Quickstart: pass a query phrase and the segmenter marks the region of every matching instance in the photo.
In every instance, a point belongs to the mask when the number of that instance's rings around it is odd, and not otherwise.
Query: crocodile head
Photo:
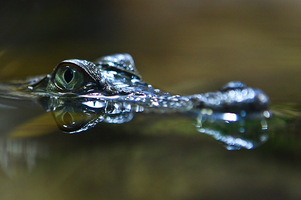
[[[132,58],[129,54],[115,54],[108,56],[102,57],[96,61],[92,62],[85,60],[73,59],[65,60],[58,64],[52,73],[53,74],[48,75],[41,80],[31,85],[32,91],[36,93],[62,94],[71,94],[78,95],[96,93],[100,93],[103,95],[126,94],[132,93],[137,90],[137,83],[141,82],[141,78],[134,65],[134,62]]]

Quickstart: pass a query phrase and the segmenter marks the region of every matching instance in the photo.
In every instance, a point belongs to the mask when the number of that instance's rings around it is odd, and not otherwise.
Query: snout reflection
[[[215,112],[210,109],[201,109],[199,110],[195,110],[183,114],[186,114],[191,118],[192,124],[194,123],[198,132],[210,135],[215,139],[223,143],[228,150],[251,149],[256,148],[268,140],[268,120],[271,114],[267,111],[248,113],[242,111],[241,113]],[[77,133],[85,131],[94,127],[99,123],[104,122],[102,123],[120,124],[128,122],[132,120],[135,113],[144,111],[148,112],[147,108],[144,108],[140,105],[117,101],[118,100],[106,100],[92,101],[83,99],[79,100],[73,100],[62,98],[55,99],[47,98],[40,101],[47,111],[51,112],[58,127],[63,131],[69,133]]]

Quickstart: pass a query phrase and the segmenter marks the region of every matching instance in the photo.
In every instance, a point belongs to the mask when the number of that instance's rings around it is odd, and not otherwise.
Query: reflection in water
[[[75,133],[84,131],[93,127],[100,122],[113,123],[124,123],[132,120],[134,112],[149,111],[163,113],[175,112],[184,113],[192,113],[197,116],[199,123],[198,127],[199,131],[212,135],[218,140],[228,144],[230,149],[243,147],[249,149],[256,145],[247,145],[237,139],[244,140],[248,143],[253,141],[240,134],[249,135],[245,133],[246,125],[241,126],[239,135],[235,134],[235,129],[229,125],[223,131],[217,126],[212,130],[206,129],[203,119],[205,116],[211,122],[219,124],[220,122],[227,123],[233,121],[242,125],[247,118],[267,118],[267,115],[259,115],[269,108],[269,99],[263,91],[249,87],[242,83],[237,81],[230,82],[222,87],[219,91],[183,96],[166,93],[143,81],[135,66],[133,58],[128,54],[114,54],[98,58],[94,63],[86,60],[72,59],[62,61],[54,70],[53,73],[45,76],[34,77],[0,84],[0,96],[8,98],[25,98],[37,100],[48,111],[52,112],[56,122],[61,130],[70,133]],[[252,133],[257,134],[257,130],[251,130]],[[264,141],[264,139],[260,139],[255,141]]]
[[[77,1],[41,1],[1,2],[1,50],[7,50],[1,58],[0,78],[15,78],[32,74],[47,73],[46,68],[59,59],[77,56],[89,58],[94,58],[100,52],[119,50],[128,50],[136,56],[141,56],[139,62],[146,67],[140,70],[147,75],[146,79],[163,88],[173,87],[174,91],[189,93],[207,90],[207,85],[214,87],[225,80],[239,79],[265,89],[275,102],[297,102],[301,99],[300,86],[300,64],[301,18],[300,1],[158,1],[92,1],[84,3]],[[155,141],[145,141],[149,136],[130,141],[133,137],[114,143],[101,141],[103,132],[71,135],[63,134],[52,134],[58,139],[49,141],[47,135],[44,142],[49,144],[52,152],[45,162],[39,163],[36,172],[22,179],[8,182],[1,170],[0,199],[45,199],[67,200],[86,199],[222,199],[227,195],[229,199],[257,198],[266,199],[300,199],[301,174],[300,169],[300,119],[298,123],[292,123],[271,136],[267,145],[257,151],[233,153],[226,152],[206,140],[202,140],[210,137],[196,131],[197,141],[192,137],[177,144],[168,145],[181,137],[169,136],[165,138],[158,137]],[[230,133],[245,134],[240,132],[242,124],[234,121],[235,115],[226,113],[227,122],[210,120],[206,115],[198,118],[197,126],[207,130],[216,130],[225,134],[225,128]],[[62,115],[56,116],[68,126],[82,118],[81,126],[98,115],[90,108],[94,103],[89,101],[86,113],[71,109],[65,115],[63,106],[55,108],[62,111]],[[25,166],[27,153],[15,155],[11,151],[7,151],[10,158],[8,171],[15,164]],[[90,140],[80,141],[72,149],[69,144],[74,144],[74,138],[89,138],[98,139],[93,147]],[[0,126],[13,121],[3,117]],[[1,142],[1,152],[6,151],[5,142]],[[269,133],[273,128],[272,122],[269,121]],[[137,129],[131,122],[127,127]],[[0,115],[6,115],[12,111],[1,112]],[[112,131],[106,127],[97,130]],[[245,133],[252,133],[247,126]],[[177,82],[179,88],[173,86]],[[24,121],[31,118],[23,117]],[[122,130],[117,134],[123,134]],[[113,133],[112,142],[115,138]]]
[[[240,114],[234,113],[226,113],[214,112],[210,109],[202,109],[200,110],[190,111],[188,114],[197,120],[196,127],[198,131],[212,136],[217,140],[224,144],[228,150],[238,150],[242,148],[251,149],[263,144],[268,138],[267,129],[268,131],[268,126],[267,119],[271,117],[268,111],[248,113],[242,111]],[[59,128],[64,131],[70,133],[75,133],[84,131],[93,127],[101,122],[110,123],[123,123],[128,122],[132,119],[135,112],[148,111],[140,105],[121,102],[116,100],[82,101],[59,98],[45,98],[40,101],[47,111],[52,112],[54,118]]]
[[[72,133],[76,133],[88,130],[96,125],[101,122],[110,123],[114,123],[118,124],[127,122],[131,121],[135,112],[140,112],[144,110],[141,106],[115,100],[108,101],[110,100],[88,101],[90,100],[84,101],[61,98],[44,98],[39,100],[40,102],[46,110],[52,112],[54,118],[59,128],[65,132]]]
[[[251,149],[256,147],[262,144],[267,141],[268,137],[268,126],[267,119],[270,118],[270,114],[267,110],[262,113],[255,113],[246,115],[243,113],[240,115],[233,113],[213,113],[209,111],[203,111],[198,117],[196,126],[198,131],[212,136],[217,140],[223,143],[228,150],[238,150],[242,148]]]
[[[20,172],[20,169],[26,169],[26,171],[31,171],[34,167],[36,163],[37,159],[42,158],[46,156],[46,151],[45,146],[41,147],[38,143],[32,140],[13,139],[9,138],[1,138],[0,141],[0,155],[1,157],[0,161],[0,165],[3,170],[8,176],[12,177],[16,175]]]

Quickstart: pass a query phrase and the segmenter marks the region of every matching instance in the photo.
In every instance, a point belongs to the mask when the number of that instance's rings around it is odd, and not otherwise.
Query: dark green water
[[[192,120],[182,115],[137,114],[131,122],[119,125],[102,123],[87,132],[71,135],[65,134],[58,130],[51,116],[46,114],[40,106],[32,102],[0,100],[0,199],[198,199],[300,199],[301,173],[300,91],[301,57],[301,4],[297,1],[255,1],[251,2],[239,1],[228,2],[220,1],[151,1],[151,2],[129,1],[96,1],[92,3],[84,3],[71,1],[63,3],[50,1],[9,3],[3,3],[0,9],[0,64],[0,80],[7,80],[48,73],[63,59],[76,58],[93,60],[97,57],[113,53],[126,52],[131,54],[134,58],[138,69],[146,81],[161,89],[175,93],[186,94],[198,93],[215,90],[225,83],[232,80],[240,80],[253,87],[261,88],[269,95],[275,115],[269,122],[269,139],[264,145],[252,150],[228,151],[218,142],[211,137],[197,132]],[[1,106],[7,104],[18,109]]]

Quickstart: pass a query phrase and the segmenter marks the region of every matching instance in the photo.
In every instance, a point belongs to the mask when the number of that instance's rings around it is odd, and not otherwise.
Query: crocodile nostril
[[[68,67],[65,72],[64,74],[64,78],[66,82],[66,83],[70,83],[73,78],[73,71]]]
[[[243,83],[239,81],[234,81],[230,82],[223,86],[220,90],[220,91],[225,92],[231,90],[241,90],[247,88],[247,86]]]

